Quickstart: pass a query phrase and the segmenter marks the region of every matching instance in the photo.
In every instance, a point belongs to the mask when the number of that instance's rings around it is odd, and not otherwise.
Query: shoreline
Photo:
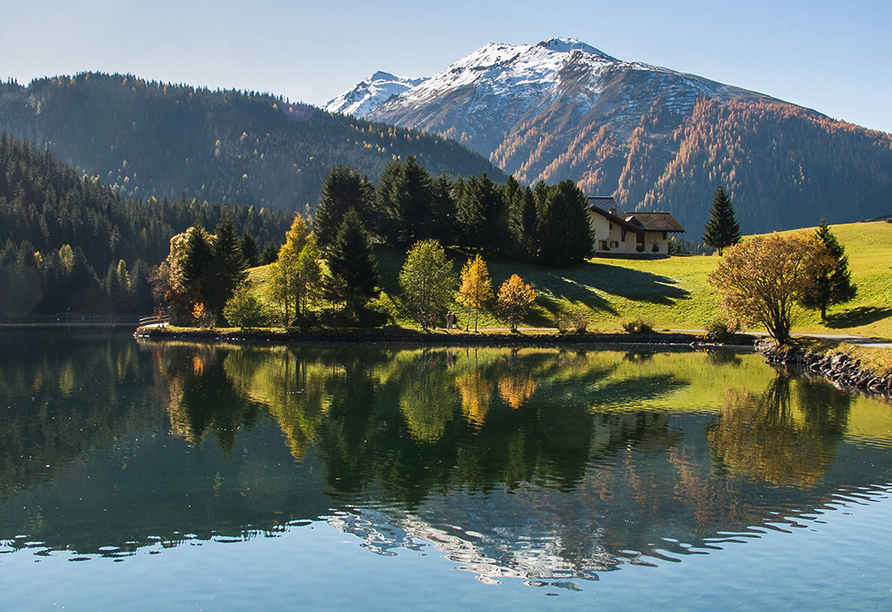
[[[676,346],[728,346],[750,348],[754,347],[757,337],[740,335],[727,342],[719,343],[708,340],[702,334],[684,333],[662,333],[656,332],[648,334],[602,333],[563,334],[530,332],[500,333],[449,331],[441,329],[426,332],[402,329],[394,332],[378,330],[358,331],[325,331],[311,332],[289,331],[217,330],[150,328],[140,327],[133,334],[137,339],[154,340],[174,339],[219,342],[334,343],[365,343],[446,346],[580,346],[603,344],[629,344],[663,346],[667,347]]]

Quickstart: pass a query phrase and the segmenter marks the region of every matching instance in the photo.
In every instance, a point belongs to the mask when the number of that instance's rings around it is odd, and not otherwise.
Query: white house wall
[[[668,251],[668,235],[663,232],[645,232],[644,247],[644,252],[638,252],[637,233],[632,231],[625,231],[625,240],[623,236],[624,230],[619,224],[613,223],[608,219],[596,213],[590,213],[589,217],[591,226],[594,232],[594,250],[596,254],[645,255],[666,255]],[[654,252],[654,244],[658,246]]]

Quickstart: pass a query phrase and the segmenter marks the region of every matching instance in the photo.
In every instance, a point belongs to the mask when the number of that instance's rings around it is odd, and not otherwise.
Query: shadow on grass
[[[691,293],[677,286],[674,279],[661,275],[620,267],[588,263],[562,269],[540,268],[530,278],[539,293],[541,306],[553,316],[562,310],[561,303],[570,302],[575,306],[617,315],[618,311],[610,301],[610,296],[617,296],[631,301],[670,306],[681,300],[689,299]]]
[[[856,327],[877,322],[892,315],[892,307],[861,306],[841,313],[828,315],[825,323],[827,327],[835,329]]]

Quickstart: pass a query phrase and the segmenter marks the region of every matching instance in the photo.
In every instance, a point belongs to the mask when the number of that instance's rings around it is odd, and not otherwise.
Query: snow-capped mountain
[[[611,195],[626,210],[668,210],[697,236],[705,220],[716,184],[723,184],[733,195],[738,220],[746,232],[781,230],[816,223],[823,216],[833,223],[853,221],[888,213],[888,193],[892,182],[892,136],[838,122],[816,112],[762,94],[666,68],[619,60],[581,41],[558,38],[532,45],[488,44],[431,77],[394,95],[362,98],[364,119],[417,129],[454,139],[472,148],[524,184],[573,180],[589,195]],[[871,194],[852,198],[867,188]],[[833,204],[845,200],[845,208]]]
[[[381,102],[376,108],[365,111],[366,118],[453,137],[488,157],[494,155],[506,140],[522,132],[525,126],[546,122],[550,134],[571,134],[583,125],[594,122],[611,125],[612,130],[631,133],[651,106],[658,102],[662,109],[685,115],[690,113],[699,96],[721,99],[770,99],[765,96],[692,75],[639,63],[621,61],[577,40],[557,38],[534,45],[488,44],[423,82]],[[523,163],[503,167],[508,172],[516,172]]]
[[[383,71],[379,71],[359,83],[352,89],[340,95],[327,103],[323,108],[328,111],[362,117],[379,106],[390,98],[422,83],[427,79],[423,77],[415,78],[399,77]]]

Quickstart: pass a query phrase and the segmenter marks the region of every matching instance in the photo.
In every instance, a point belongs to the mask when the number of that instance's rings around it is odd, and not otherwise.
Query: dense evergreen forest
[[[97,179],[87,179],[46,151],[4,134],[0,138],[0,313],[117,312],[150,312],[153,303],[148,282],[148,272],[168,255],[172,236],[194,225],[213,229],[219,224],[225,211],[229,211],[240,234],[256,244],[280,242],[294,215],[280,210],[203,202],[183,197],[140,200],[126,199]]]
[[[432,173],[464,176],[486,172],[500,180],[506,177],[481,156],[450,140],[333,114],[302,104],[292,104],[280,97],[250,92],[219,91],[146,81],[130,75],[82,73],[75,76],[38,79],[24,87],[12,81],[0,85],[0,130],[47,148],[62,161],[113,188],[121,196],[135,198],[174,198],[184,193],[188,198],[303,211],[317,203],[323,179],[332,167],[345,164],[375,179],[394,158],[415,155]]]

